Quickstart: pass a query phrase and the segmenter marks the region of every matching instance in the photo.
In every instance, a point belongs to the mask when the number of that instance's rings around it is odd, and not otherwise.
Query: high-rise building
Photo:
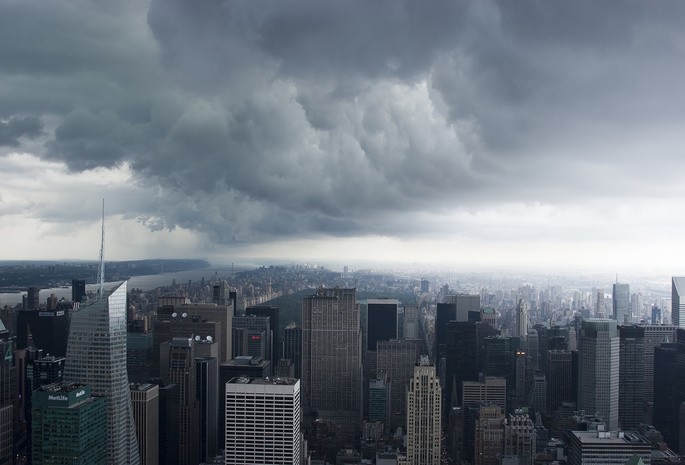
[[[343,430],[356,430],[360,425],[362,406],[362,375],[360,309],[356,301],[356,289],[331,288],[319,288],[316,294],[304,298],[302,314],[302,339],[303,343],[302,364],[302,379],[303,389],[308,396],[308,410],[315,410],[319,412],[319,416],[337,422]]]
[[[528,331],[528,319],[529,303],[524,301],[523,299],[520,299],[516,308],[516,325],[514,333],[514,336],[518,337],[522,339],[527,337]]]
[[[654,349],[654,392],[653,415],[653,425],[662,433],[664,440],[672,450],[679,451],[679,418],[678,411],[680,403],[678,399],[677,360],[676,344],[672,342],[662,344]]]
[[[429,291],[429,281],[425,279],[422,279],[421,281],[421,285],[420,287],[421,293],[428,293]]]
[[[219,375],[217,361],[216,357],[195,357],[196,375],[196,395],[198,400],[199,426],[199,444],[200,462],[206,462],[217,455],[219,443],[223,444],[223,438],[219,439],[218,434],[219,389],[218,382]]]
[[[394,431],[399,427],[405,428],[406,424],[406,393],[409,385],[409,381],[413,375],[415,366],[421,357],[422,341],[417,339],[411,340],[398,340],[382,341],[378,343],[377,348],[376,370],[379,377],[382,372],[385,376],[387,381],[388,395],[388,408],[387,429]]]
[[[15,413],[14,409],[15,389],[15,370],[13,364],[13,345],[11,341],[7,340],[9,333],[0,321],[0,353],[4,355],[0,362],[0,463],[5,464],[13,463],[13,425]]]
[[[500,406],[495,405],[482,405],[477,410],[477,416],[475,424],[474,441],[474,455],[473,460],[475,465],[498,465],[498,457],[502,456],[504,452],[504,426],[505,416]]]
[[[463,381],[463,397],[461,405],[471,408],[476,407],[483,403],[488,404],[496,404],[504,411],[506,411],[507,384],[505,378],[495,377],[486,377],[482,380],[478,381]]]
[[[644,420],[644,387],[645,383],[644,376],[644,328],[636,325],[622,325],[618,327],[619,339],[619,424],[622,429],[627,430],[636,429]]]
[[[671,317],[673,325],[683,328],[685,327],[685,277],[672,277],[672,299],[671,297],[672,313]]]
[[[409,465],[440,465],[441,425],[441,388],[436,373],[435,367],[431,365],[427,356],[422,356],[414,370],[414,374],[410,380],[407,396],[407,459]]]
[[[64,373],[64,379],[90,384],[93,395],[107,397],[108,425],[107,429],[108,447],[108,464],[113,465],[118,464],[135,465],[140,463],[139,454],[133,420],[126,364],[126,344],[127,340],[126,313],[127,285],[123,282],[101,297],[81,305],[78,311],[72,312]]]
[[[29,310],[21,310],[16,312],[17,322],[16,330],[17,338],[17,349],[21,349],[29,347],[29,334],[33,341],[33,345],[43,350],[43,354],[63,357],[66,355],[68,332],[69,334],[69,314],[72,303],[60,302],[54,310],[41,309]]]
[[[301,463],[301,434],[300,379],[271,379],[242,377],[232,379],[226,383],[225,406],[226,413],[225,458],[225,465],[261,464],[288,465]]]
[[[418,306],[404,306],[404,313],[403,332],[402,337],[405,339],[415,339],[419,338],[419,325]]]
[[[247,353],[234,353],[233,357],[248,355],[260,357],[273,363],[272,350],[272,334],[270,316],[265,316],[248,315],[246,316],[233,316],[233,330],[244,330],[246,338]]]
[[[605,319],[591,319],[582,321],[579,349],[578,402],[578,408],[587,412],[597,412],[604,421],[609,429],[614,430],[618,429],[619,351],[619,339],[615,320]]]
[[[77,280],[73,279],[72,282],[72,302],[77,303],[81,303],[86,295],[86,291],[85,280]]]
[[[141,384],[133,383],[130,386],[130,391],[136,434],[138,441],[138,446],[140,453],[141,465],[154,465],[159,463],[159,386],[148,383]]]
[[[570,402],[574,400],[576,396],[572,391],[573,365],[573,361],[572,352],[568,350],[549,350],[547,358],[547,364],[545,368],[547,387],[547,412],[552,414],[565,402]]]
[[[655,382],[655,364],[654,351],[661,343],[670,341],[671,342],[675,341],[676,331],[677,327],[673,325],[650,324],[652,325],[641,325],[644,329],[644,392],[645,411],[649,413],[654,402]],[[653,424],[650,418],[647,418],[649,424]]]
[[[600,319],[606,319],[605,300],[605,295],[603,289],[596,289],[595,310],[595,318]]]
[[[469,312],[480,312],[480,295],[460,294],[456,294],[454,295],[446,295],[445,300],[447,303],[455,303],[456,321],[470,321]]]
[[[536,432],[535,427],[530,417],[521,410],[516,410],[513,414],[509,414],[505,420],[504,433],[504,454],[507,456],[515,456],[519,458],[517,463],[521,465],[534,465],[536,456]]]
[[[612,317],[619,325],[632,324],[632,309],[630,299],[630,288],[629,284],[624,284],[614,283],[613,286],[612,305],[613,315]]]
[[[179,386],[179,424],[178,451],[179,465],[197,465],[199,461],[199,404],[196,394],[196,369],[194,355],[194,340],[190,338],[175,338],[170,341],[161,345],[160,350],[163,354],[168,354],[167,360],[164,364],[168,371],[162,377]]]
[[[280,335],[279,322],[279,308],[275,306],[255,306],[246,308],[246,316],[252,315],[262,317],[269,317],[270,327],[272,333],[271,342],[272,352],[270,360],[273,366],[282,356],[282,340]]]
[[[446,356],[447,332],[447,324],[451,321],[456,321],[456,303],[437,303],[435,325],[435,338],[434,357],[437,365],[441,358]]]
[[[148,379],[158,374],[153,371],[153,366],[156,365],[153,361],[153,332],[127,332],[127,371],[130,383],[146,383]]]
[[[302,351],[302,327],[296,327],[294,323],[292,323],[284,329],[283,336],[283,358],[290,359],[294,364],[295,368],[295,378],[301,379]]]
[[[369,395],[368,420],[371,422],[380,422],[384,424],[387,422],[387,407],[388,391],[385,377],[378,379],[373,379],[369,381]]]
[[[398,303],[397,299],[367,299],[367,350],[372,351],[376,351],[377,342],[397,339],[398,313]]]
[[[103,397],[91,397],[91,386],[81,384],[69,384],[65,385],[51,384],[33,392],[32,423],[32,459],[34,464],[58,464],[103,465],[108,463],[107,399]]]
[[[159,453],[159,465],[179,465],[178,448],[179,424],[179,406],[180,402],[179,391],[179,386],[174,383],[169,383],[161,378],[155,378],[152,380],[159,388],[159,445],[158,449]]]

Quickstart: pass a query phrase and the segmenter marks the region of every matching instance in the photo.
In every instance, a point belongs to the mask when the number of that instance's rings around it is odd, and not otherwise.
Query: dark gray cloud
[[[24,141],[48,133],[40,158],[64,162],[72,172],[130,164],[138,186],[157,193],[116,207],[153,229],[182,227],[205,232],[217,243],[250,242],[271,238],[313,235],[406,235],[426,231],[427,225],[406,225],[417,212],[448,213],[450,209],[475,210],[508,202],[566,204],[587,199],[661,195],[649,183],[660,181],[663,190],[680,193],[677,175],[683,168],[681,135],[685,118],[685,31],[685,5],[675,2],[511,2],[377,1],[324,2],[304,0],[288,2],[153,0],[148,5],[130,0],[115,6],[84,0],[50,3],[10,0],[0,6],[0,86],[0,143],[17,147]],[[672,167],[666,173],[653,167],[658,164]]]
[[[7,121],[0,121],[0,146],[19,147],[21,139],[35,139],[43,134],[41,121],[36,117],[28,116],[24,117],[14,116]]]

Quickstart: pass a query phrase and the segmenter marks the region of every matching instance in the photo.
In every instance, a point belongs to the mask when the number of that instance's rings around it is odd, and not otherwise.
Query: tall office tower
[[[39,308],[40,304],[40,288],[36,287],[29,287],[27,294],[27,303],[26,310],[35,310]]]
[[[521,350],[517,350],[515,354],[514,365],[515,374],[514,375],[514,396],[520,399],[525,398],[527,382],[527,362],[528,358],[527,353]]]
[[[130,386],[130,391],[133,414],[134,421],[140,454],[141,465],[154,465],[159,463],[159,418],[160,414],[159,403],[159,386],[147,383],[142,384],[132,383]]]
[[[665,442],[675,451],[679,451],[679,425],[678,410],[679,406],[677,376],[677,360],[676,343],[663,343],[654,349],[654,391],[653,414],[653,424],[662,434]]]
[[[316,294],[303,298],[302,323],[302,373],[303,389],[309,397],[306,411],[318,411],[320,417],[339,423],[341,430],[356,431],[360,424],[362,408],[362,374],[360,312],[359,306],[356,302],[356,288],[346,289],[336,287],[332,289],[319,288]]]
[[[213,286],[213,303],[220,305],[229,305],[230,299],[230,290],[226,282],[221,283]]]
[[[159,454],[159,465],[179,465],[178,448],[179,426],[179,405],[180,401],[179,392],[179,386],[173,383],[169,383],[161,378],[154,378],[150,381],[159,386],[159,444],[158,448]]]
[[[86,291],[85,280],[77,280],[73,279],[72,282],[72,302],[77,303],[81,303],[86,295]]]
[[[590,319],[582,321],[579,349],[578,402],[578,408],[587,412],[598,412],[610,430],[618,429],[619,349],[619,339],[615,320],[605,319]]]
[[[271,343],[272,349],[272,358],[270,359],[273,365],[276,361],[282,357],[282,340],[280,335],[279,322],[279,308],[275,306],[255,306],[246,308],[246,316],[255,315],[253,316],[269,317],[270,321],[270,326],[272,333]]]
[[[64,373],[64,380],[84,382],[91,385],[93,395],[107,397],[108,423],[108,461],[109,465],[120,464],[138,464],[140,460],[133,420],[126,364],[126,309],[127,287],[125,281],[101,297],[81,305],[79,310],[72,312]]]
[[[0,321],[0,351],[4,356],[0,361],[0,463],[13,463],[13,429],[14,415],[15,381],[12,351],[13,343],[8,339],[9,333]]]
[[[569,431],[565,435],[564,442],[568,448],[567,459],[567,465],[601,464],[606,465],[621,465],[642,463],[647,464],[651,463],[651,444],[645,438],[633,431]]]
[[[509,414],[505,420],[504,433],[504,454],[508,456],[517,456],[519,459],[518,464],[523,465],[533,465],[535,461],[536,451],[536,434],[535,427],[530,417],[521,410],[516,410],[513,414]]]
[[[414,374],[410,380],[407,396],[407,457],[409,465],[440,465],[441,425],[441,390],[439,381],[436,375],[435,367],[431,365],[427,356],[422,356],[414,370]]]
[[[644,395],[645,411],[649,414],[651,413],[651,407],[654,401],[654,351],[662,342],[675,341],[677,327],[674,325],[653,325],[641,325],[644,330]],[[649,416],[647,418],[649,424],[653,424]]]
[[[295,378],[301,379],[302,353],[302,327],[296,327],[293,322],[284,329],[283,338],[283,357],[292,360],[295,366]]]
[[[395,431],[399,427],[406,428],[406,394],[410,380],[413,375],[415,366],[419,361],[421,355],[422,341],[414,338],[414,340],[398,340],[382,341],[377,344],[376,361],[376,367],[379,377],[381,372],[387,376],[389,393],[388,400],[388,406],[389,416],[387,420],[386,428],[391,431]]]
[[[69,313],[72,303],[60,302],[54,310],[41,309],[31,310],[21,310],[16,312],[17,322],[16,330],[17,338],[17,349],[21,349],[29,347],[29,334],[33,341],[33,345],[43,350],[45,354],[61,357],[66,356],[67,340],[69,329]]]
[[[572,402],[575,398],[575,393],[572,392],[572,385],[573,371],[572,352],[568,350],[549,350],[547,358],[547,364],[545,369],[547,388],[547,413],[552,414],[565,402]]]
[[[397,328],[398,324],[398,299],[368,299],[367,302],[367,350],[372,351],[376,351],[376,345],[378,341],[385,341],[398,338]]]
[[[153,371],[153,337],[153,332],[127,332],[127,371],[130,383],[145,383],[150,378],[158,374]]]
[[[661,324],[663,320],[662,317],[661,309],[658,307],[652,307],[651,312],[651,324],[655,325],[657,324]]]
[[[404,306],[404,314],[403,337],[405,339],[417,339],[419,336],[418,328],[419,328],[418,306]]]
[[[225,408],[226,412],[225,465],[241,465],[250,463],[292,465],[301,463],[302,451],[300,427],[301,417],[300,394],[300,379],[271,379],[242,377],[232,379],[226,383]]]
[[[199,421],[198,402],[196,394],[196,370],[194,358],[194,341],[190,338],[173,338],[172,342],[162,343],[160,350],[168,355],[167,376],[163,376],[179,386],[179,396],[180,400],[179,413],[179,426],[178,449],[179,465],[197,465],[199,461],[199,449],[198,445],[199,435]]]
[[[512,349],[511,338],[502,336],[489,336],[484,339],[483,352],[484,366],[483,375],[491,377],[502,377],[506,379],[509,386],[515,386],[514,370],[515,366],[514,361],[515,351]]]
[[[671,316],[673,325],[680,327],[685,327],[685,277],[672,277],[672,296],[671,300],[672,312]]]
[[[387,419],[387,407],[388,391],[385,376],[383,378],[377,379],[373,379],[369,381],[369,396],[368,419],[371,422],[380,422],[386,425]]]
[[[630,299],[630,288],[629,284],[624,284],[614,283],[613,286],[612,305],[613,315],[612,317],[619,325],[632,324],[632,309]]]
[[[91,397],[91,386],[81,384],[71,384],[65,385],[51,384],[33,392],[32,425],[32,458],[34,464],[59,464],[104,465],[108,463],[107,440],[108,435],[107,422],[107,400],[103,397]]]
[[[528,392],[527,405],[535,412],[544,412],[546,408],[547,402],[546,396],[547,392],[547,381],[544,372],[540,371],[535,371],[532,384],[529,393]]]
[[[644,312],[644,302],[643,298],[642,293],[635,293],[631,295],[631,311],[633,315],[639,318]]]
[[[435,346],[433,349],[434,360],[436,361],[436,365],[440,363],[441,358],[446,356],[447,332],[447,324],[451,321],[456,321],[456,304],[452,303],[437,303],[435,326]]]
[[[605,302],[605,295],[603,289],[596,289],[595,310],[595,318],[600,319],[606,319]]]
[[[476,407],[482,403],[498,405],[503,411],[506,411],[506,396],[507,386],[505,378],[493,377],[487,377],[478,381],[463,381],[463,395],[461,405],[471,408]]]
[[[497,314],[495,309],[491,307],[486,307],[481,309],[481,322],[488,324],[493,328],[497,328]]]
[[[422,279],[421,281],[421,285],[420,290],[421,288],[421,293],[425,293],[429,292],[429,281],[425,279]]]
[[[168,321],[173,319],[177,322],[184,319],[194,321],[198,323],[207,322],[219,322],[220,335],[212,335],[212,337],[217,343],[221,345],[219,363],[222,363],[232,358],[232,321],[234,314],[234,307],[231,302],[227,305],[205,304],[189,304],[186,298],[176,297],[160,297],[157,313],[157,321],[155,321],[155,332],[160,331],[160,321]],[[189,337],[191,334],[173,334],[172,336],[159,340],[155,335],[155,350],[154,357],[159,357],[159,348],[158,344],[174,337]]]
[[[208,320],[201,316],[192,316],[186,313],[173,313],[176,315],[167,320],[156,320],[153,333],[153,373],[157,376],[161,376],[162,371],[167,369],[159,365],[164,355],[160,349],[161,345],[177,337],[182,338],[193,338],[199,334],[203,340],[208,336],[220,347],[219,354],[219,360],[226,355],[223,336],[223,330],[224,322],[217,320]]]
[[[618,327],[619,339],[619,425],[623,430],[636,429],[644,420],[644,387],[645,383],[644,374],[644,328],[636,325],[622,325]]]
[[[458,405],[462,398],[462,381],[478,381],[479,373],[483,371],[483,356],[481,348],[486,337],[496,335],[500,332],[485,323],[473,322],[451,321],[447,326],[446,335],[447,339],[446,356],[446,377],[444,393],[446,414],[452,406]],[[456,392],[456,399],[451,393]]]
[[[199,444],[200,462],[206,462],[217,455],[219,443],[223,444],[223,438],[218,438],[218,421],[219,401],[218,370],[217,359],[213,357],[195,357],[196,375],[196,394],[199,405]]]
[[[497,465],[499,456],[503,455],[504,449],[504,426],[505,416],[500,407],[496,405],[482,405],[478,410],[475,426],[474,443],[474,465]]]
[[[245,330],[247,337],[247,346],[248,352],[239,354],[234,353],[233,357],[241,355],[248,355],[260,357],[273,363],[272,352],[272,337],[271,322],[269,317],[251,315],[249,316],[233,316],[233,326],[234,330]]]
[[[540,352],[540,343],[538,333],[536,330],[532,329],[527,332],[526,338],[526,350],[525,350],[530,357],[534,368],[542,365],[539,354]]]
[[[446,295],[445,300],[446,302],[455,304],[456,317],[456,321],[469,321],[469,312],[480,312],[480,295],[458,294],[453,295]]]
[[[529,303],[524,301],[520,299],[516,308],[516,325],[514,333],[514,336],[524,339],[528,333],[528,319]]]

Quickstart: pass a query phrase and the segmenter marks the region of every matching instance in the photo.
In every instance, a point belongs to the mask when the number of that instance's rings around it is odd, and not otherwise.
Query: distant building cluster
[[[73,280],[71,300],[49,297],[43,304],[38,287],[29,288],[21,306],[2,308],[0,330],[0,464],[139,464],[144,465],[257,464],[338,465],[349,464],[410,465],[662,464],[684,463],[685,447],[685,278],[672,277],[670,296],[642,290],[631,294],[630,284],[554,283],[540,289],[529,282],[465,276],[444,286],[434,275],[396,278],[391,274],[349,270],[337,274],[319,266],[267,267],[225,278],[214,278],[147,291],[129,289],[125,280],[98,296],[86,293],[85,281]],[[309,288],[296,300],[297,319],[284,319],[284,298]]]

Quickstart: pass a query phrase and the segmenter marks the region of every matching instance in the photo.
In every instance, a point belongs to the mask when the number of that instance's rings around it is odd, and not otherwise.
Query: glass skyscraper
[[[107,396],[108,424],[107,434],[108,442],[108,465],[138,465],[140,461],[133,420],[127,372],[127,342],[126,309],[127,285],[123,282],[100,298],[81,305],[80,309],[72,313],[64,375],[65,380],[91,385],[93,396]]]

